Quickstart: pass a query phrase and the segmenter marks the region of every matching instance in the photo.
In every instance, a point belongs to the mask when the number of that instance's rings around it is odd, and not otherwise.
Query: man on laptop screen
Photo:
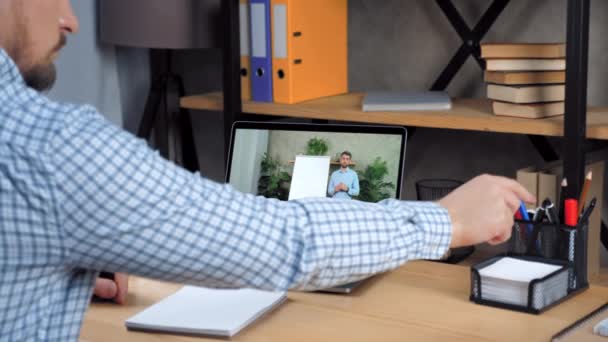
[[[340,169],[333,172],[330,179],[328,190],[329,195],[337,199],[352,199],[352,196],[359,196],[359,181],[357,173],[350,169],[352,154],[348,151],[344,151],[340,156]]]

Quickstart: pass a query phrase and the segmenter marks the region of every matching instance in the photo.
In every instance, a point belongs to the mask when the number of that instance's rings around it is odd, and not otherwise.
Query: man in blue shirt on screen
[[[357,173],[349,168],[352,158],[352,154],[348,151],[341,152],[340,161],[340,169],[332,173],[328,187],[328,191],[329,195],[336,199],[350,199],[355,196],[358,196],[360,191],[359,185],[359,181]]]

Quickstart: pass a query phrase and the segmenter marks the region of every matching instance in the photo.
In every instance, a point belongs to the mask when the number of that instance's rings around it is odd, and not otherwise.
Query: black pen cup
[[[556,224],[548,222],[535,222],[520,220],[515,221],[511,238],[509,242],[509,255],[536,257],[551,260],[560,260],[568,262],[570,270],[569,290],[575,290],[588,287],[587,262],[587,252],[588,222],[581,222],[576,227],[572,227],[561,224]]]
[[[575,227],[547,222],[535,222],[520,220],[516,220],[509,243],[508,252],[475,265],[471,269],[471,300],[479,304],[536,314],[540,313],[580,293],[589,287],[587,271],[587,254],[588,222],[581,222]],[[528,297],[527,304],[518,304],[486,299],[483,291],[484,283],[479,271],[506,256],[526,260],[562,266],[558,271],[540,279],[535,279],[530,282],[527,292]]]

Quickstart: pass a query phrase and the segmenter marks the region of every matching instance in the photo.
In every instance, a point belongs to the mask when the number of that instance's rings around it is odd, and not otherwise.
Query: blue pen
[[[530,221],[530,219],[525,205],[523,201],[520,201],[520,207],[519,209],[522,219],[526,221]],[[530,224],[527,225],[528,230],[528,234],[531,235],[533,232],[533,226]]]

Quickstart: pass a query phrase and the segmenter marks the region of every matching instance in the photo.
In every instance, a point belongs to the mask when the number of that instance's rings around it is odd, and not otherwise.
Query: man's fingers
[[[502,236],[496,237],[489,241],[487,242],[491,245],[498,245],[504,243],[509,240],[510,236],[504,235]]]
[[[520,200],[515,194],[511,192],[507,192],[504,199],[507,206],[510,212],[510,216],[513,216],[516,211],[520,208]]]
[[[98,278],[96,281],[94,293],[97,296],[104,299],[112,299],[117,296],[118,289],[116,283],[110,279]]]
[[[517,197],[527,203],[532,204],[536,202],[536,197],[533,195],[519,183],[512,179],[504,177],[497,177],[501,179],[502,184],[507,187],[507,189],[514,193]]]
[[[117,293],[114,299],[118,304],[125,304],[128,291],[128,277],[126,274],[120,273],[116,273],[115,276],[115,283],[117,287]]]

